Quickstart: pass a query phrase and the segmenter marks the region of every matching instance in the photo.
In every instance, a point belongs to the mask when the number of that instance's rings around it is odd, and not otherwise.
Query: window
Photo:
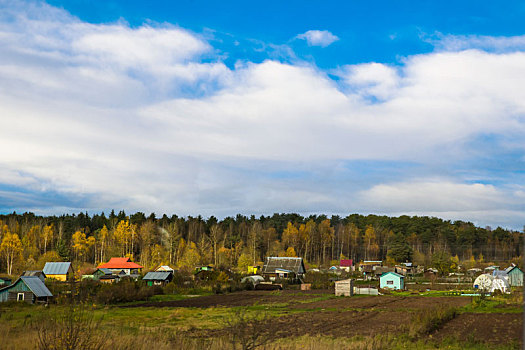
[[[387,285],[393,285],[394,284],[393,281],[387,281]]]
[[[17,301],[24,301],[24,293],[18,293],[17,296]]]

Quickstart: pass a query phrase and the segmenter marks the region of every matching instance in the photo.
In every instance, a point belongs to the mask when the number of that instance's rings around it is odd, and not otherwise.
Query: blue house
[[[380,277],[380,288],[384,288],[384,289],[388,288],[398,290],[403,290],[404,288],[404,276],[401,275],[394,272],[385,272],[387,273],[383,273]]]
[[[21,301],[30,303],[41,302],[46,303],[52,294],[38,276],[23,276],[9,286],[0,289],[0,302],[13,301]]]
[[[508,276],[508,281],[511,287],[521,286],[523,286],[523,277],[524,273],[523,272],[518,266],[514,265],[509,267],[505,270]]]

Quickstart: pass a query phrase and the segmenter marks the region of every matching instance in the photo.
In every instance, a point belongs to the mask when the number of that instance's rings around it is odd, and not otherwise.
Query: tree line
[[[231,268],[257,264],[267,256],[302,256],[308,264],[325,267],[342,258],[352,259],[356,262],[364,260],[385,260],[390,264],[408,261],[421,265],[430,266],[435,258],[443,258],[470,263],[489,261],[509,261],[522,256],[523,232],[501,228],[477,227],[470,222],[445,220],[433,217],[403,216],[398,217],[352,214],[345,217],[320,215],[302,216],[298,214],[277,214],[259,217],[239,215],[219,220],[215,217],[180,217],[176,215],[158,217],[153,213],[148,216],[140,211],[130,215],[121,210],[118,214],[113,211],[108,215],[83,213],[54,216],[38,216],[32,213],[0,215],[0,254],[2,261],[0,270],[10,274],[26,269],[41,268],[46,261],[73,261],[79,266],[96,265],[116,256],[128,256],[149,269],[164,263],[180,268],[192,269],[197,265],[212,264],[217,267]]]

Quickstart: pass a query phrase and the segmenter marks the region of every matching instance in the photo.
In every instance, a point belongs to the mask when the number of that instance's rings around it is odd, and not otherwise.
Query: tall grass
[[[453,307],[444,307],[440,306],[429,310],[422,310],[415,313],[408,327],[408,334],[411,339],[416,339],[426,335],[428,335],[442,327],[447,322],[451,320],[457,316],[458,312],[457,308]]]

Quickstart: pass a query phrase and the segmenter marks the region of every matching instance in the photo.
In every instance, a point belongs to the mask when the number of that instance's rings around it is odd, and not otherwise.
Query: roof
[[[39,270],[26,270],[28,271],[24,271],[21,276],[38,276],[44,275],[45,278],[45,273],[43,271]]]
[[[118,258],[112,257],[109,262],[99,265],[98,268],[117,269],[141,269],[144,267],[131,261],[131,259],[126,257],[122,258]]]
[[[22,276],[20,278],[35,295],[35,296],[40,297],[51,297],[53,296],[49,290],[42,281],[41,279],[35,276]]]
[[[506,271],[500,270],[494,270],[493,272],[493,276],[497,277],[501,277],[503,278],[508,277],[508,275]]]
[[[394,272],[386,272],[384,273],[379,277],[382,278],[390,274],[400,278],[404,278],[404,276],[396,273]]]
[[[271,273],[275,273],[277,269],[284,270],[282,269],[288,270],[297,274],[303,274],[306,272],[302,258],[294,257],[267,257],[264,265],[262,271],[263,274]]]
[[[105,268],[98,268],[98,270],[99,270],[105,274],[106,275],[111,275],[112,273],[113,272],[109,269]]]
[[[255,284],[256,283],[258,283],[264,281],[264,279],[262,276],[258,275],[251,275],[253,276],[248,276],[243,278],[241,281],[241,283],[245,283],[248,281],[250,281]]]
[[[163,265],[159,267],[154,271],[172,271],[173,273],[174,269],[169,266],[165,265]]]
[[[504,271],[508,274],[515,269],[516,269],[522,273],[524,272],[516,265],[512,266],[510,266]]]
[[[351,259],[341,259],[340,262],[340,266],[343,267],[349,267],[353,266],[353,260]]]
[[[168,279],[172,273],[168,271],[155,271],[153,272],[148,272],[143,278],[143,280],[159,280],[164,281]]]
[[[67,275],[71,266],[71,262],[47,262],[44,267],[43,272],[47,275]]]

